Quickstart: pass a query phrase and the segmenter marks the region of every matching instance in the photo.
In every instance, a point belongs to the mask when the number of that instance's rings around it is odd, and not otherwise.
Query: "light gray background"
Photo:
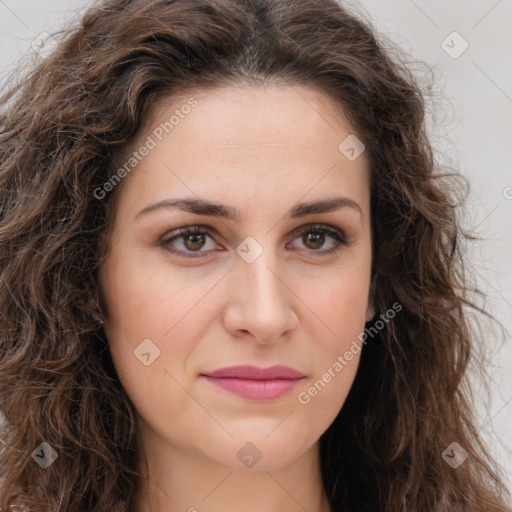
[[[488,294],[487,306],[507,330],[506,340],[489,331],[487,343],[492,347],[490,373],[491,397],[487,397],[478,390],[479,401],[480,429],[496,457],[505,469],[508,486],[512,484],[512,347],[510,336],[512,329],[512,197],[512,29],[512,0],[435,1],[415,0],[350,0],[354,9],[372,21],[382,34],[398,44],[415,59],[427,65],[414,67],[419,77],[433,68],[436,90],[445,99],[432,106],[442,124],[432,131],[441,159],[448,159],[459,166],[472,185],[467,207],[465,225],[484,239],[475,244],[470,252],[478,285]],[[80,0],[0,0],[0,79],[15,66],[21,56],[32,53],[31,43],[42,31],[58,31],[67,20],[78,17],[91,2]],[[446,53],[445,48],[455,56],[462,48],[468,43],[468,49],[455,59]],[[451,35],[455,30],[459,35]]]

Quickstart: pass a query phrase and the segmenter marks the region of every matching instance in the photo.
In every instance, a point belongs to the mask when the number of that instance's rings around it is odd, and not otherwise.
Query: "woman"
[[[505,511],[507,496],[499,474],[478,434],[465,377],[475,346],[464,307],[470,306],[458,243],[464,235],[455,216],[457,184],[437,170],[424,126],[424,104],[420,89],[405,66],[383,50],[372,30],[333,0],[207,0],[117,0],[100,3],[85,14],[78,29],[70,29],[54,51],[19,85],[6,93],[0,148],[1,231],[1,408],[6,418],[2,433],[0,509],[15,505],[35,511],[204,511],[232,510],[299,511]]]

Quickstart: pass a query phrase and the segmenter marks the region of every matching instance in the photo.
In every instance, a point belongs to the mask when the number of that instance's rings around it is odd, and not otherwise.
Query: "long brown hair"
[[[0,433],[0,508],[6,511],[13,503],[37,511],[112,512],[120,504],[131,506],[141,455],[134,410],[114,370],[102,324],[101,296],[96,272],[107,251],[108,234],[119,186],[103,196],[95,192],[117,172],[117,155],[135,140],[152,106],[160,99],[193,87],[207,88],[231,83],[313,85],[335,100],[363,142],[370,167],[373,252],[372,296],[377,318],[397,301],[403,309],[364,346],[356,379],[340,414],[320,439],[322,474],[332,511],[505,511],[506,490],[477,430],[467,378],[468,364],[482,365],[474,356],[478,341],[471,328],[467,311],[481,309],[472,302],[459,243],[470,236],[461,229],[457,214],[461,186],[456,173],[443,174],[437,166],[425,127],[425,100],[420,87],[403,61],[384,47],[369,25],[332,0],[109,0],[87,10],[80,23],[60,36],[57,48],[3,95],[0,149],[0,408],[6,418]],[[35,462],[38,452],[52,448],[59,457],[44,470]],[[442,454],[452,446],[469,457],[455,469]]]

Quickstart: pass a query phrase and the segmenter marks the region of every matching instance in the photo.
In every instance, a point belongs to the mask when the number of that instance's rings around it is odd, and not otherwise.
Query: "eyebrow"
[[[242,218],[241,213],[236,209],[230,206],[213,202],[209,202],[201,199],[183,198],[178,199],[166,199],[149,205],[144,208],[136,215],[134,220],[161,209],[170,209],[175,208],[198,215],[204,215],[227,219],[239,223]],[[299,203],[293,206],[288,213],[289,217],[294,218],[300,218],[313,214],[328,213],[340,209],[348,208],[357,211],[362,219],[364,218],[362,209],[356,201],[346,197],[335,197],[326,199],[308,202]]]

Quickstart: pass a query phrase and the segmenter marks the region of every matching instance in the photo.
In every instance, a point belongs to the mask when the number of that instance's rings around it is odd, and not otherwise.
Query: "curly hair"
[[[440,172],[425,126],[426,95],[397,51],[386,47],[370,25],[334,0],[107,0],[89,8],[78,24],[61,33],[57,47],[3,94],[0,145],[0,407],[5,419],[0,432],[0,510],[16,505],[35,511],[111,512],[121,506],[130,509],[142,456],[135,411],[114,369],[103,326],[104,310],[97,269],[108,253],[109,230],[120,186],[102,198],[94,191],[114,176],[118,155],[136,139],[151,108],[161,99],[197,87],[205,89],[233,83],[256,84],[314,85],[337,103],[363,143],[371,172],[372,300],[377,316],[397,301],[404,309],[362,351],[359,369],[345,405],[320,440],[322,478],[333,512],[506,511],[508,494],[497,467],[477,430],[468,378],[468,364],[483,365],[473,356],[478,344],[468,316],[470,310],[484,312],[471,298],[460,241],[473,238],[462,229],[456,211],[461,203],[458,172]],[[44,471],[31,457],[43,441],[54,447],[59,458]],[[456,470],[441,455],[455,441],[469,456]]]

